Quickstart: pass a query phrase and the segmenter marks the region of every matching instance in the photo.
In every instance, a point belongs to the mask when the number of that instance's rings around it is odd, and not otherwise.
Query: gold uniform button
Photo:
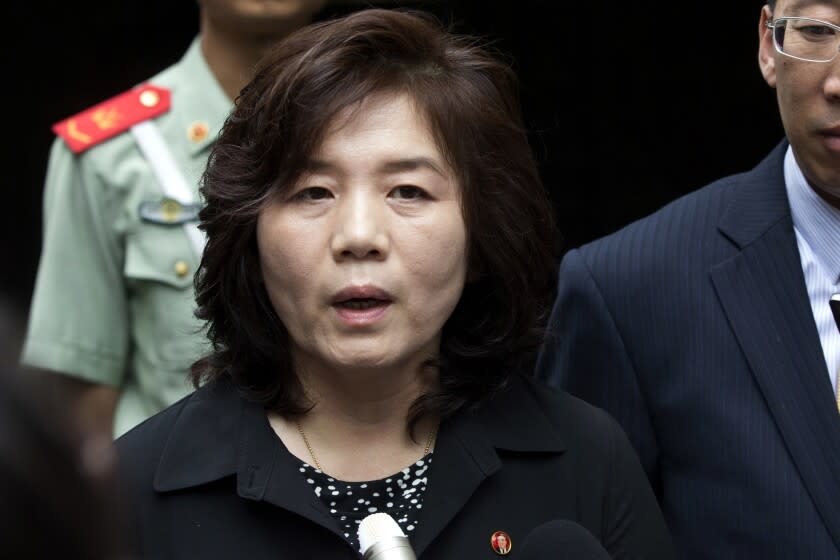
[[[189,126],[187,131],[188,139],[195,143],[201,142],[203,140],[208,136],[209,132],[209,128],[207,124],[200,121],[196,121]]]
[[[181,215],[181,205],[176,201],[172,199],[167,199],[161,202],[160,209],[161,213],[164,220],[169,223],[173,223],[178,220]]]
[[[184,261],[177,261],[174,268],[176,275],[180,278],[184,278],[188,274],[189,270],[189,265]]]
[[[144,106],[150,108],[155,106],[160,102],[160,97],[158,93],[152,90],[145,90],[140,94],[139,99],[140,103]]]

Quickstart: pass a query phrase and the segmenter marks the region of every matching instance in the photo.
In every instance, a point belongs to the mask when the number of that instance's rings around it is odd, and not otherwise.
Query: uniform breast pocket
[[[124,274],[129,305],[132,336],[136,359],[150,367],[159,366],[163,370],[186,371],[191,363],[201,355],[206,348],[200,322],[194,316],[195,308],[193,280],[198,260],[182,227],[153,224],[143,224],[138,230],[127,238],[124,268]]]

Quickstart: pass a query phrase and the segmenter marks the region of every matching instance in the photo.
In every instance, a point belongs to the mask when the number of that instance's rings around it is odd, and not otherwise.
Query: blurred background
[[[607,234],[718,177],[752,168],[783,136],[773,91],[763,83],[756,60],[760,0],[699,3],[638,1],[567,2],[528,0],[513,2],[482,0],[358,2],[334,1],[319,17],[324,18],[368,6],[427,8],[459,31],[488,37],[509,58],[520,77],[524,115],[545,185],[553,196],[565,250]],[[6,30],[0,42],[5,87],[1,88],[5,110],[2,158],[4,204],[0,241],[0,354],[4,362],[17,360],[40,252],[42,187],[53,123],[129,88],[179,59],[198,30],[195,0],[50,2],[4,2]]]

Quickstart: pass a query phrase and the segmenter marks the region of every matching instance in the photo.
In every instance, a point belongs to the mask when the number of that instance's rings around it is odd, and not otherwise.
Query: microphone
[[[840,330],[840,293],[831,295],[830,303],[830,307],[832,311],[836,325]]]
[[[369,515],[362,520],[358,529],[360,548],[364,560],[416,560],[416,557],[407,538],[393,518],[386,513],[381,512]]]
[[[523,541],[522,552],[520,558],[524,560],[611,560],[609,554],[592,534],[579,524],[566,520],[555,520],[538,525]]]

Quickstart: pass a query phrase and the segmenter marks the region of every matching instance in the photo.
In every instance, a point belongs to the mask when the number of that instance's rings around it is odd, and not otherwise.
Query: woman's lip
[[[361,309],[357,309],[333,304],[333,308],[340,319],[349,326],[369,326],[375,323],[384,316],[391,304],[391,301],[382,301],[372,307]]]
[[[359,286],[349,286],[342,289],[335,294],[331,299],[333,305],[350,300],[358,299],[359,300],[379,300],[386,304],[393,301],[393,297],[385,290],[373,285],[361,285]]]

